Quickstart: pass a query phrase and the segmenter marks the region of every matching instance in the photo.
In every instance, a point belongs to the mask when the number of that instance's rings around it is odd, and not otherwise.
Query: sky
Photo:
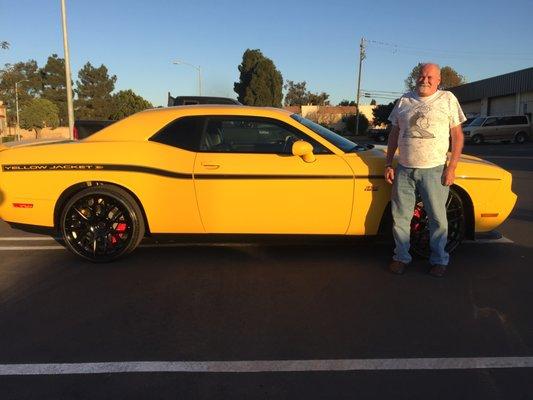
[[[172,64],[175,59],[202,67],[203,95],[236,97],[232,84],[239,79],[238,66],[246,49],[260,49],[265,56],[272,59],[285,80],[306,81],[308,91],[329,93],[332,105],[344,99],[355,100],[360,40],[365,37],[366,55],[361,74],[361,89],[373,92],[378,103],[388,103],[391,99],[377,97],[376,92],[405,92],[404,80],[418,62],[436,62],[442,66],[449,65],[471,82],[533,66],[533,0],[485,1],[422,1],[352,0],[305,1],[207,0],[198,1],[144,0],[66,0],[69,43],[73,80],[77,81],[77,73],[85,63],[90,62],[95,66],[106,65],[110,73],[117,76],[116,91],[131,89],[157,106],[167,106],[167,91],[174,95],[196,95],[198,91],[197,70],[190,66]],[[42,67],[50,54],[64,55],[62,37],[60,0],[0,0],[0,41],[9,41],[9,50],[0,50],[0,65],[33,59]]]

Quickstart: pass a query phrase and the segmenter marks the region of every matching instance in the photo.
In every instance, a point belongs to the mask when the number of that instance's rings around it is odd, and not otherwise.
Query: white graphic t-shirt
[[[450,129],[464,122],[466,118],[455,96],[451,92],[439,90],[431,96],[421,97],[415,92],[406,93],[399,99],[389,117],[392,124],[400,128],[398,143],[400,165],[411,168],[431,168],[445,163],[447,151],[449,147]]]

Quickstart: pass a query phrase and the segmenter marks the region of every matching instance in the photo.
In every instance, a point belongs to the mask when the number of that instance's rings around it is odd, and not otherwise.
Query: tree
[[[445,89],[456,86],[466,83],[465,78],[457,72],[451,67],[447,66],[441,67],[441,82],[439,86],[440,89]],[[422,64],[423,63],[418,63],[413,69],[405,81],[406,88],[412,91],[416,89],[416,83]]]
[[[328,94],[324,92],[319,93],[321,94],[313,93],[308,93],[308,102],[307,104],[313,105],[317,105],[321,106],[325,105],[329,105],[329,94]]]
[[[343,100],[337,105],[342,106],[355,106],[356,104],[354,100],[350,101],[345,99]]]
[[[137,112],[153,107],[152,104],[140,96],[136,94],[131,90],[123,90],[125,91],[120,91],[112,96],[112,111],[110,115],[110,119],[115,120],[119,120],[124,118]]]
[[[252,50],[248,49],[243,54],[242,62],[238,67],[240,74],[239,82],[234,82],[234,90],[238,95],[238,100],[245,105],[266,106],[281,107],[283,78],[281,74],[276,68],[272,60],[264,56],[259,49]]]
[[[284,103],[285,106],[303,105],[307,104],[308,98],[308,92],[306,86],[306,81],[299,82],[295,82],[290,80],[287,80],[284,88],[287,92],[285,96]]]
[[[396,101],[392,102],[387,105],[378,105],[372,110],[373,116],[373,125],[382,125],[380,124],[388,125],[389,123],[388,118],[394,107]]]
[[[55,128],[59,125],[58,108],[54,103],[46,99],[38,98],[30,101],[20,112],[20,126],[25,129],[31,129],[35,130],[36,136],[34,137],[38,138],[42,129],[46,127]]]
[[[15,83],[18,82],[18,88],[19,108],[28,103],[32,99],[41,95],[42,85],[41,78],[38,72],[38,66],[36,60],[29,60],[25,62],[19,62],[15,64],[5,64],[5,68],[1,71],[0,88],[0,98],[6,106],[9,118],[8,123],[13,126],[16,122],[15,101]]]
[[[111,94],[114,89],[114,85],[117,79],[115,75],[110,77],[108,74],[108,69],[102,64],[99,68],[93,67],[89,61],[78,73],[79,80],[75,83],[77,87],[75,91],[77,95],[77,99],[75,103],[77,116],[80,119],[91,119],[102,120],[109,119],[112,108],[112,98]]]
[[[57,54],[52,54],[48,59],[46,64],[40,71],[43,89],[42,90],[42,97],[51,101],[59,108],[59,115],[60,125],[64,126],[68,124],[67,99],[65,76],[65,61],[63,58],[59,58]]]
[[[342,120],[345,124],[345,127],[348,132],[352,132],[355,136],[357,115],[350,115],[343,118]],[[367,118],[364,114],[360,113],[359,116],[359,130],[358,128],[359,135],[365,135],[367,131],[370,124]]]
[[[313,93],[307,90],[306,85],[306,81],[298,82],[296,83],[287,79],[287,83],[283,86],[287,91],[284,102],[285,106],[304,105],[329,105],[329,94],[324,92],[318,93]]]

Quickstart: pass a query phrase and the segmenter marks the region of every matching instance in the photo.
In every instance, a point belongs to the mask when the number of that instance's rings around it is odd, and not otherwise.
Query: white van
[[[522,144],[529,140],[531,136],[531,127],[528,115],[509,115],[507,116],[482,116],[475,119],[467,126],[463,127],[465,141],[471,142],[475,144],[479,144],[485,141],[513,141]]]

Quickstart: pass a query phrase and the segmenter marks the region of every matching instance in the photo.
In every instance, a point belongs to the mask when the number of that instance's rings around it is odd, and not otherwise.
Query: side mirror
[[[303,140],[299,140],[294,142],[292,146],[292,153],[293,155],[301,157],[305,162],[310,163],[315,161],[317,159],[313,153],[313,146],[309,143]]]

